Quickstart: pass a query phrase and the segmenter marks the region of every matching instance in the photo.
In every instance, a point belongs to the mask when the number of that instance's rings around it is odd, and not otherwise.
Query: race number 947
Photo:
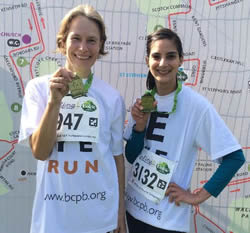
[[[157,180],[158,179],[158,175],[156,173],[152,172],[150,172],[150,170],[141,165],[138,162],[134,165],[133,176],[144,185],[147,185],[149,188],[154,189],[154,184]]]
[[[63,114],[59,113],[58,121],[57,130],[60,130],[62,126],[67,127],[68,127],[69,130],[74,129],[72,130],[77,130],[83,115],[84,114],[76,114],[68,113],[68,114],[64,116]]]

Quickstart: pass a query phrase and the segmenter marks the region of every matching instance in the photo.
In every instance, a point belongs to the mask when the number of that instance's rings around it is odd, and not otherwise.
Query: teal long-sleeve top
[[[221,163],[213,175],[204,186],[203,188],[212,195],[212,196],[217,197],[225,187],[228,184],[235,174],[244,163],[245,162],[245,158],[243,154],[243,152],[240,148],[240,150],[235,151],[226,155],[222,157],[222,161]],[[131,136],[127,141],[125,148],[125,155],[129,163],[133,163],[142,150],[144,146],[144,143],[145,131],[141,132],[137,132],[134,130],[132,130],[132,134]]]

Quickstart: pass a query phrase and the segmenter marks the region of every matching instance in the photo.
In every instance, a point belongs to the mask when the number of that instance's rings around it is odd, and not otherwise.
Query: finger
[[[138,98],[136,99],[136,103],[140,105],[142,101],[140,100],[142,99]]]
[[[137,108],[136,107],[132,107],[132,108],[131,112],[133,117],[143,118],[144,114]]]
[[[143,105],[142,107],[141,103],[137,103],[139,102],[135,103],[133,107],[137,108],[140,112],[141,111],[143,110]]]
[[[169,202],[172,203],[175,201],[174,195],[171,193],[169,196]]]
[[[66,70],[68,69],[61,67],[63,68],[60,68],[51,76],[56,77],[63,77],[69,81],[69,82],[73,80],[75,75],[70,70]]]
[[[175,205],[178,206],[180,206],[180,202],[176,201],[175,200]]]

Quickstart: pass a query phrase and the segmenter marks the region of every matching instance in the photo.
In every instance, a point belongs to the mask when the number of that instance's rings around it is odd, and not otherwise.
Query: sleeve
[[[138,132],[133,129],[132,132],[131,136],[127,141],[125,148],[125,155],[128,162],[132,164],[136,159],[137,157],[141,152],[144,146],[144,140],[146,129],[142,132]]]
[[[208,102],[208,108],[201,117],[198,123],[198,128],[197,133],[195,137],[195,142],[197,147],[199,147],[210,155],[212,160],[217,160],[225,155],[242,148],[227,126],[223,120],[216,111],[214,107]]]
[[[112,121],[111,126],[111,138],[112,144],[111,142],[112,148],[112,152],[114,156],[119,155],[123,153],[124,144],[123,143],[123,132],[125,117],[125,105],[123,100],[121,96],[119,94],[119,98],[117,98],[116,102],[113,107]]]
[[[215,197],[217,197],[230,181],[243,164],[244,164],[245,160],[242,150],[238,150],[236,151],[224,156],[222,159],[222,162],[216,171],[206,184],[204,185],[204,189],[209,192],[209,193]]]
[[[124,140],[127,141],[131,136],[133,127],[135,124],[136,123],[133,118],[130,112],[128,119],[128,122],[126,126],[125,127],[123,135]]]
[[[34,131],[37,127],[39,123],[43,113],[46,106],[46,103],[44,99],[43,99],[39,90],[35,84],[34,80],[32,80],[28,82],[28,83],[25,90],[25,95],[23,100],[21,118],[20,124],[20,128],[19,143],[25,145],[25,146],[29,146],[29,137]]]

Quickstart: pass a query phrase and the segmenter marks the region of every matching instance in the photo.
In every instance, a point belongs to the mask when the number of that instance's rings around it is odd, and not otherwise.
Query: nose
[[[83,52],[88,51],[87,42],[85,41],[81,41],[79,49]]]
[[[168,65],[167,59],[165,58],[161,58],[159,66],[160,64],[160,66],[164,66]]]

